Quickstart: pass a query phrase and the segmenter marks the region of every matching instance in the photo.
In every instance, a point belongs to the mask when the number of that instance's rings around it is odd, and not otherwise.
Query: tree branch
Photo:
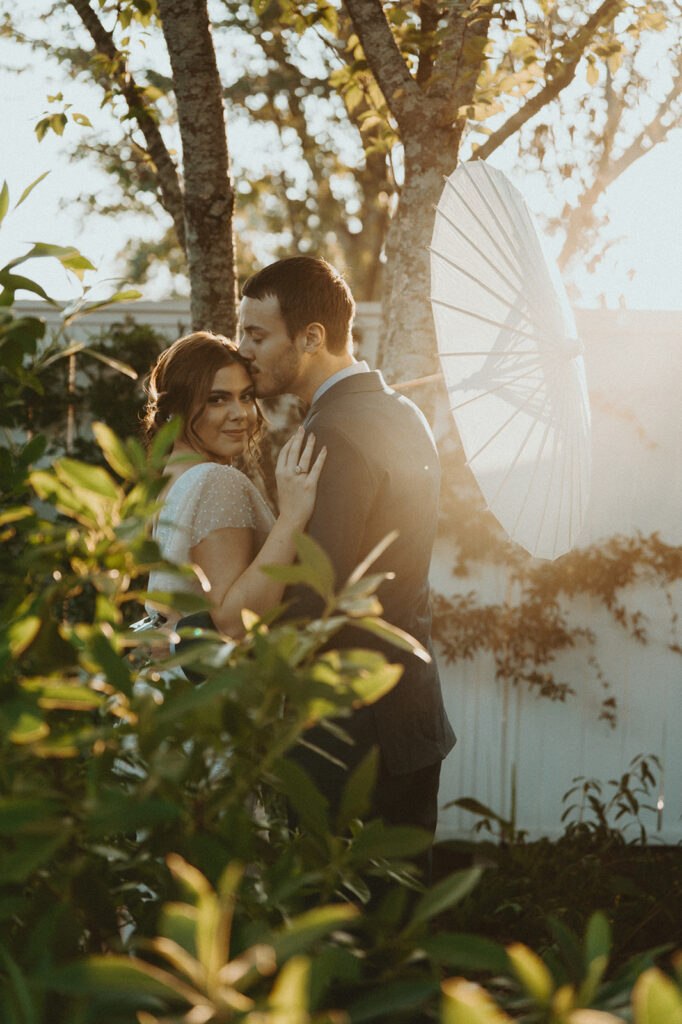
[[[663,123],[666,114],[670,113],[672,105],[682,94],[682,55],[678,61],[678,70],[667,96],[661,101],[655,115],[617,159],[602,159],[594,182],[581,196],[577,207],[565,208],[562,214],[562,219],[567,221],[566,238],[557,262],[560,268],[564,268],[580,246],[581,234],[593,224],[593,210],[598,200],[611,184],[633,164],[657,144],[664,140],[670,129],[677,126],[677,122],[674,118],[669,126]]]
[[[572,81],[586,49],[600,28],[612,21],[622,8],[622,0],[603,0],[600,6],[573,38],[564,43],[565,52],[575,51],[575,55],[563,65],[561,71],[545,85],[543,89],[533,97],[502,126],[491,135],[475,152],[472,159],[485,159],[514,134],[541,109],[556,98]]]
[[[136,84],[131,73],[127,70],[111,34],[104,27],[87,0],[68,0],[93,40],[97,52],[104,56],[115,66],[109,71],[110,80],[114,82],[125,99],[130,113],[135,119],[145,139],[148,154],[156,169],[156,177],[161,204],[172,219],[178,241],[184,252],[186,247],[183,195],[177,169],[168,151],[151,108],[142,91]]]
[[[424,98],[421,90],[410,74],[394,38],[380,0],[343,0],[361,44],[368,64],[383,94],[390,112],[397,121],[399,128],[403,130],[410,115],[415,113]]]

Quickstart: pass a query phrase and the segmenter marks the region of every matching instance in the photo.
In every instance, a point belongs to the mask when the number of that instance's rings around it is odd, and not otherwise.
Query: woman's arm
[[[280,514],[260,551],[253,558],[255,533],[251,528],[233,527],[214,530],[190,550],[191,559],[203,570],[211,585],[211,599],[214,605],[211,615],[218,630],[234,636],[244,632],[240,613],[245,607],[261,615],[280,602],[285,586],[261,571],[262,567],[275,564],[290,565],[295,557],[294,535],[305,528],[314,506],[317,484],[327,454],[324,449],[311,467],[314,437],[310,434],[304,447],[304,433],[300,429],[283,448],[277,462],[276,475],[280,505]],[[297,465],[303,470],[296,474]]]

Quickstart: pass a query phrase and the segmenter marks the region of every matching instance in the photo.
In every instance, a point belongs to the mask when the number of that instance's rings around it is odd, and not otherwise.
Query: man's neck
[[[337,355],[327,354],[319,360],[314,360],[299,382],[295,392],[296,396],[309,406],[317,390],[331,377],[339,371],[358,362],[350,352],[345,351]]]

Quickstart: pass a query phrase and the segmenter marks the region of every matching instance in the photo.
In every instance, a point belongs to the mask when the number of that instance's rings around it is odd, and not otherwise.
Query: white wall
[[[562,705],[495,681],[492,659],[487,656],[449,666],[441,664],[446,704],[459,741],[442,768],[441,803],[471,795],[503,815],[509,814],[512,764],[517,778],[517,826],[534,835],[560,835],[561,799],[575,776],[596,777],[603,782],[620,777],[636,754],[657,754],[663,764],[661,828],[655,814],[644,815],[649,834],[666,843],[682,841],[682,659],[668,647],[682,639],[682,623],[676,635],[671,611],[682,612],[682,584],[672,588],[672,607],[662,590],[645,585],[623,592],[629,609],[645,611],[650,642],[644,647],[628,637],[598,601],[584,598],[575,607],[575,622],[588,623],[598,636],[594,653],[618,703],[618,723],[615,729],[597,719],[603,691],[588,658],[587,644],[559,657],[554,678],[568,682],[577,692]],[[580,543],[585,545],[619,533],[629,536],[657,532],[670,544],[682,545],[682,404],[679,396],[682,379],[682,313],[577,310],[578,328],[585,344],[585,361],[592,408],[593,475],[590,507]],[[506,575],[488,569],[462,582],[462,590],[476,589],[484,601],[505,601]],[[475,818],[454,808],[441,811],[439,837],[469,836]],[[447,548],[442,542],[434,556],[433,584],[443,592],[453,591]]]

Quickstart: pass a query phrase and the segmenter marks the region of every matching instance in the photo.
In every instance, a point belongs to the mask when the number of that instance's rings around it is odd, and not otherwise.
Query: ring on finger
[[[297,464],[294,469],[294,474],[298,475],[305,472],[305,471],[301,465]]]

